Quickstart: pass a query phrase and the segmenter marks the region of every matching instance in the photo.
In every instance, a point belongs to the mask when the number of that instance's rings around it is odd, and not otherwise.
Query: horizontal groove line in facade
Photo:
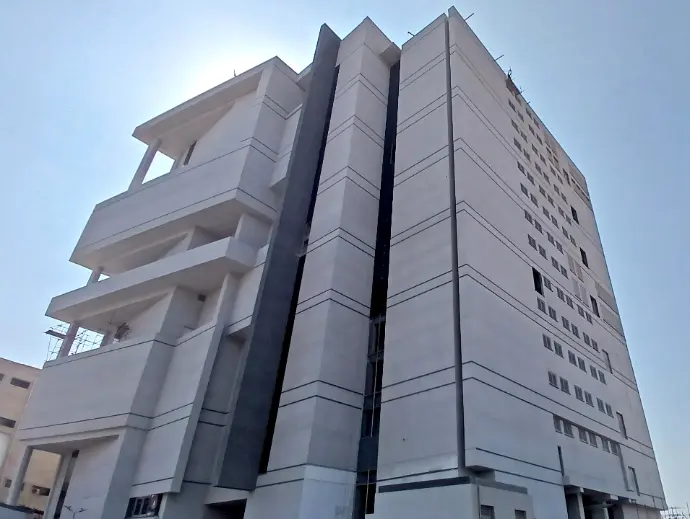
[[[406,181],[422,172],[426,171],[429,168],[447,157],[448,145],[443,145],[428,155],[401,171],[396,171],[395,178],[396,178],[395,189]],[[412,169],[421,164],[428,159],[432,159],[434,161],[426,164],[417,171],[398,181],[398,178],[402,175],[409,172]],[[433,156],[437,154],[437,158]]]
[[[371,256],[373,256],[374,251],[372,246],[368,244],[342,227],[338,227],[329,231],[318,238],[314,239],[313,242],[310,238],[310,243],[314,243],[314,247],[310,249],[308,248],[306,252],[308,254],[320,246],[325,244],[337,238],[341,238],[357,248]],[[358,243],[353,243],[350,238],[357,242]],[[340,234],[342,233],[348,236],[346,237]],[[364,249],[372,249],[371,252]],[[317,243],[323,241],[322,243]]]
[[[321,194],[327,191],[341,182],[347,180],[351,182],[373,198],[378,201],[378,197],[370,192],[369,190],[356,182],[353,178],[346,176],[342,177],[342,178],[328,186],[318,191],[318,194]]]
[[[305,308],[298,309],[296,315],[298,315],[302,313],[312,309],[324,303],[328,302],[332,302],[342,307],[352,311],[358,314],[368,318],[368,314],[351,307],[334,298],[328,297],[319,301],[312,305]]]
[[[299,300],[298,307],[303,304],[318,297],[331,292],[338,295],[343,297],[361,306],[366,309],[370,307],[344,294],[333,288],[330,287],[326,289],[303,300]]]
[[[377,191],[379,191],[379,187],[375,185],[360,173],[351,166],[353,165],[348,164],[330,175],[330,176],[324,178],[320,180],[320,185],[325,185],[330,179],[347,170],[351,171],[359,177],[363,179],[366,183],[370,185]]]
[[[438,65],[445,62],[445,50],[444,50],[423,64],[413,72],[401,83],[400,88],[401,94],[410,85],[416,81]],[[398,121],[399,124],[405,121]]]
[[[284,387],[282,391],[282,395],[285,395],[292,391],[306,387],[313,384],[324,384],[340,390],[348,392],[357,395],[362,396],[363,394],[362,392],[356,391],[324,380],[318,379],[294,387],[288,388]]]
[[[380,136],[355,114],[351,116],[335,128],[329,133],[328,142],[329,143],[336,139],[340,135],[352,127],[356,128],[361,131],[361,133],[370,139],[375,144],[381,148],[383,148],[382,139]],[[373,137],[369,132],[373,133],[379,140]]]
[[[344,95],[358,84],[358,83],[368,90],[373,96],[385,106],[387,102],[379,97],[380,92],[374,86],[374,90],[368,85],[372,83],[360,72],[355,76],[349,80],[347,84],[343,86],[342,90],[337,90],[335,100],[337,101],[340,97]]]
[[[438,97],[429,102],[429,103],[410,115],[403,121],[399,122],[398,131],[401,132],[413,125],[424,117],[425,114],[421,115],[425,110],[429,109],[429,113],[442,106],[446,104],[446,99],[445,92]],[[433,105],[440,102],[439,106],[434,107]],[[418,119],[412,120],[414,118],[419,115],[421,116]],[[407,124],[409,120],[411,123]],[[441,64],[442,62],[438,63]]]
[[[293,401],[284,404],[280,404],[278,408],[283,408],[306,401],[312,399],[316,398],[331,402],[337,404],[345,406],[357,410],[361,410],[362,408],[361,406],[357,406],[331,398],[320,395],[309,395],[309,396]]]

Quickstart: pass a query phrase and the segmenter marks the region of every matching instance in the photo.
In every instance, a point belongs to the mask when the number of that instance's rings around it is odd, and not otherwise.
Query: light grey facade
[[[657,518],[666,503],[585,179],[454,8],[398,48],[367,18],[342,40],[324,25],[311,66],[297,74],[276,57],[138,127],[133,134],[149,147],[127,191],[96,205],[70,260],[93,271],[86,286],[53,298],[47,314],[70,324],[59,357],[45,365],[17,431],[27,449],[13,486],[36,448],[63,455],[55,488],[64,488],[64,505],[84,509],[79,519],[105,519],[156,515],[162,518],[331,519],[404,519],[464,517],[598,519]],[[71,341],[79,327],[103,334],[102,347],[71,355]],[[143,182],[156,152],[176,160],[169,174]],[[63,506],[54,493],[47,517]]]

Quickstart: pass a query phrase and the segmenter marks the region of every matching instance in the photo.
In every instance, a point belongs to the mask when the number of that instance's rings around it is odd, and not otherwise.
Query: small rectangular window
[[[597,440],[596,436],[592,431],[588,432],[589,440],[590,445],[596,448],[597,446]]]
[[[640,490],[637,478],[636,472],[634,468],[629,466],[629,470],[634,490],[635,490],[638,495],[640,495]]]
[[[571,330],[573,334],[574,335],[579,338],[579,331],[578,327],[574,324],[571,325]]]
[[[516,131],[519,131],[519,129],[518,125],[515,121],[511,119],[511,124]]]
[[[583,263],[585,267],[589,267],[588,260],[586,253],[582,248],[580,248],[581,258]]]
[[[524,166],[521,163],[517,162],[517,166],[520,171],[524,174],[525,172]]]
[[[592,347],[595,351],[599,351],[598,344],[596,340],[592,339],[591,338],[591,343]]]
[[[578,215],[576,210],[571,206],[571,210],[572,218],[575,222],[579,224],[579,220]]]
[[[514,144],[517,149],[521,151],[522,151],[522,146],[520,142],[514,136]]]
[[[570,330],[570,324],[567,318],[566,318],[562,316],[562,324],[564,328]]]
[[[606,380],[605,375],[600,369],[598,372],[599,379],[602,383],[606,384]]]
[[[529,173],[526,174],[526,175],[529,181],[534,185],[535,185],[535,181],[533,176]]]
[[[567,295],[566,296],[566,302],[569,307],[573,308],[573,301],[571,297]]]
[[[538,142],[543,145],[543,143],[542,139],[538,136],[536,136]]]
[[[572,225],[572,223],[571,219],[567,216],[565,218],[567,223],[570,225]]]
[[[563,249],[561,244],[560,242],[556,242],[556,246],[557,250],[561,253],[563,253]]]
[[[514,109],[512,110],[516,111],[516,109],[513,103],[509,100],[508,103],[511,109]]]
[[[602,445],[602,449],[606,452],[610,452],[608,440],[602,437],[601,439]]]
[[[533,272],[533,279],[535,291],[536,291],[543,296],[544,295],[544,291],[542,277],[541,273],[539,273],[536,269],[532,268]]]
[[[544,313],[546,313],[546,306],[544,301],[538,298],[537,299],[538,305],[538,309]]]
[[[543,343],[546,348],[550,350],[552,350],[552,345],[551,338],[544,334],[543,335]]]
[[[590,339],[587,333],[583,332],[583,339],[586,345],[590,346]]]
[[[602,352],[604,356],[606,364],[610,372],[613,373],[612,366],[610,359],[610,357],[607,351],[602,349]],[[595,342],[594,340],[593,343]]]
[[[559,205],[558,210],[561,217],[565,217],[565,214],[562,208]]]
[[[580,357],[578,359],[578,366],[582,371],[586,372],[586,364],[584,360]]]
[[[528,235],[528,244],[533,248],[536,250],[537,248],[537,244],[535,239],[530,235]]]
[[[565,300],[564,295],[564,293],[562,289],[558,288],[556,289],[558,298],[564,301]]]
[[[532,144],[531,146],[534,153],[537,154],[538,154],[538,150],[535,145]]]
[[[574,386],[575,394],[576,398],[581,401],[584,401],[583,392],[582,388],[578,386]]]
[[[554,201],[553,199],[549,194],[547,197],[548,202],[554,207],[555,207]]]
[[[562,377],[560,377],[560,386],[562,391],[568,394],[570,394],[569,384],[567,380]]]
[[[560,418],[555,416],[553,417],[554,425],[555,432],[562,433],[562,422]]]
[[[567,230],[563,225],[561,229],[563,234],[567,239],[569,235],[568,234]]]
[[[607,416],[608,415],[612,417],[613,417],[613,413],[612,408],[610,404],[606,403],[605,406]]]
[[[549,305],[548,310],[549,316],[555,321],[557,321],[557,314],[555,309],[550,306]]]
[[[547,208],[545,207],[543,207],[542,210],[543,210],[543,214],[547,217],[547,220],[550,216],[550,214]]]
[[[531,214],[527,211],[525,209],[524,214],[524,216],[526,220],[528,220],[531,224],[533,221]]]
[[[481,505],[480,508],[480,519],[495,519],[494,512],[494,507],[485,505]]]
[[[585,312],[585,316],[588,323],[593,324],[592,317],[588,312]]]
[[[553,236],[549,233],[547,231],[547,238],[550,243],[553,244],[555,243],[554,240]]]
[[[517,112],[519,113],[517,114],[519,119],[523,122],[524,122],[524,117],[521,113]],[[520,102],[519,99],[518,102]]]
[[[593,407],[594,406],[593,401],[592,394],[586,391],[584,392],[585,396],[585,402],[589,405]]]
[[[10,428],[15,428],[16,424],[16,421],[11,419],[0,416],[0,426],[2,426]]]
[[[539,254],[545,258],[547,257],[545,248],[540,245],[538,246]]]
[[[535,132],[532,126],[530,125],[528,125],[528,128],[530,132],[534,135],[535,135]],[[530,116],[529,112],[528,114],[527,113],[528,117]],[[531,120],[531,117],[530,118]]]
[[[579,305],[577,305],[578,314],[582,317],[584,317],[584,312],[583,308]]]
[[[590,366],[590,373],[593,378],[598,379],[597,369],[593,366]]]
[[[577,365],[577,361],[576,356],[572,351],[568,351],[568,359],[571,364],[576,365]]]
[[[563,357],[564,356],[562,347],[559,343],[554,341],[554,352],[561,357]]]
[[[527,190],[526,186],[524,186],[521,182],[520,186],[522,193],[528,196],[529,194],[528,190]]]
[[[535,229],[539,232],[543,234],[543,229],[541,223],[535,220],[534,225]]]
[[[564,433],[566,436],[573,437],[573,433],[572,424],[564,421],[563,424]]]
[[[598,304],[597,300],[592,296],[590,296],[590,298],[592,309],[594,313],[597,317],[600,317],[599,311]]]
[[[520,134],[524,141],[527,142],[527,137],[525,133],[521,131],[520,130]]]
[[[551,220],[554,226],[558,228],[558,223],[556,218],[552,215],[551,218]]]
[[[612,441],[610,441],[610,443],[611,453],[617,455],[619,454],[619,448],[618,444]]]
[[[552,372],[548,372],[548,374],[549,384],[555,387],[558,387],[558,381],[557,376],[556,374]]]
[[[516,508],[515,513],[515,519],[525,519],[527,518],[526,511],[522,510],[517,510]]]
[[[538,202],[536,198],[533,194],[530,194],[530,199],[534,205],[538,207]]]
[[[523,153],[528,162],[532,161],[531,160],[531,157],[527,150],[523,150]]]
[[[188,165],[193,153],[197,142],[195,140],[189,147],[184,159],[183,164],[184,165]]]
[[[584,443],[588,443],[587,435],[587,431],[581,428],[578,428],[579,435],[579,439]]]
[[[554,191],[558,194],[560,194],[560,191],[557,185],[552,186],[554,187]]]
[[[22,379],[16,378],[13,377],[10,381],[11,385],[25,389],[28,389],[30,386],[30,382]]]
[[[597,398],[597,407],[599,411],[605,413],[605,408],[603,400],[602,400],[599,398]]]
[[[557,270],[559,270],[559,265],[557,261],[554,257],[551,257],[551,262],[553,267]]]
[[[569,236],[571,242],[573,246],[577,247],[577,244],[573,236],[571,234],[570,237]]]
[[[551,291],[553,291],[552,283],[551,282],[548,278],[544,276],[543,279],[543,283],[546,288]]]

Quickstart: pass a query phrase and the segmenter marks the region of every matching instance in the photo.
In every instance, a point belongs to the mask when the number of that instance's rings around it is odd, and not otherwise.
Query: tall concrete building
[[[445,519],[468,517],[507,519],[657,519],[666,501],[584,177],[455,9],[450,9],[398,48],[367,18],[342,40],[323,25],[311,65],[298,74],[276,57],[135,128],[134,136],[149,146],[127,190],[95,206],[70,260],[93,271],[86,286],[53,298],[47,315],[70,324],[59,357],[45,365],[19,427],[27,461],[37,448],[64,456],[56,484],[66,490],[65,505],[81,512],[78,519],[118,519],[124,517],[286,519]],[[70,355],[72,341],[80,327],[104,334],[100,348]],[[147,170],[156,152],[175,160],[171,172],[145,183]],[[13,481],[21,482],[23,462]]]

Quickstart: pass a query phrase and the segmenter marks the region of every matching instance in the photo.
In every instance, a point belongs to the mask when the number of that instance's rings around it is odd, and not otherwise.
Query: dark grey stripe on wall
[[[327,26],[322,24],[311,69],[311,79],[302,108],[287,174],[287,183],[282,208],[275,224],[253,315],[250,334],[247,341],[248,353],[234,413],[229,428],[222,465],[216,486],[246,490],[254,490],[262,459],[281,362],[284,358],[284,341],[289,322],[300,260],[299,252],[302,248],[312,200],[314,183],[318,180],[322,151],[323,136],[328,126],[328,113],[332,100],[340,38]]]
[[[454,139],[453,122],[451,64],[450,57],[449,22],[447,17],[444,24],[445,34],[445,43],[447,114],[448,151],[450,208],[451,244],[451,256],[452,302],[454,333],[456,396],[458,467],[462,471],[466,467],[463,373],[463,362],[460,319],[458,239],[457,224],[457,205],[456,196]]]

